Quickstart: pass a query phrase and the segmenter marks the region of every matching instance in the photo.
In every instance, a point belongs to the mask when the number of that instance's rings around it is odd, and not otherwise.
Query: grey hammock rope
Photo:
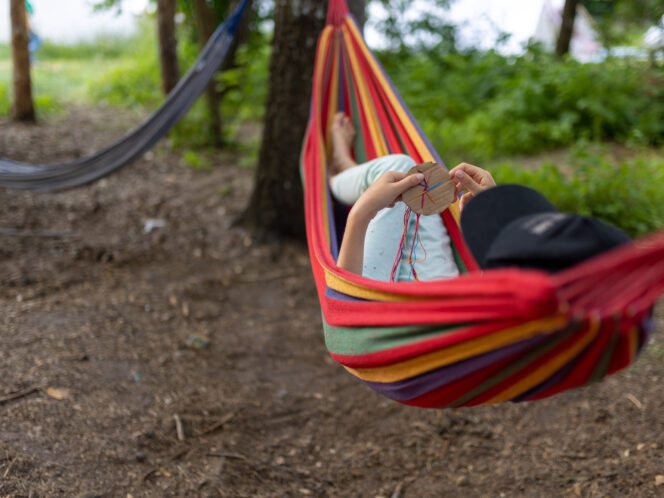
[[[137,159],[165,135],[188,111],[208,85],[227,56],[248,1],[243,0],[232,15],[220,25],[210,38],[195,64],[170,93],[162,105],[136,128],[113,144],[91,155],[66,163],[55,165],[33,165],[4,159],[0,159],[0,186],[19,189],[42,190],[56,190],[74,187],[89,183],[112,173]]]

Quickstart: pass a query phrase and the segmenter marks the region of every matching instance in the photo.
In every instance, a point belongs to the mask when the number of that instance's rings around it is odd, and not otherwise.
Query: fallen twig
[[[23,237],[33,237],[56,238],[76,237],[77,235],[71,232],[67,232],[44,230],[22,230],[17,228],[5,227],[0,227],[0,235],[14,236]]]
[[[156,473],[159,469],[157,468],[153,468],[151,469],[143,475],[142,480],[142,481],[146,481],[149,477]]]
[[[230,412],[223,417],[219,420],[207,428],[201,431],[196,434],[197,437],[208,434],[215,431],[223,426],[235,416],[235,412]]]
[[[179,451],[170,457],[170,461],[174,461],[178,460],[190,452],[192,448],[188,447]]]
[[[15,458],[11,460],[7,468],[4,473],[3,477],[2,478],[3,480],[7,478],[8,475],[16,460],[16,458]]]
[[[175,422],[177,437],[179,441],[184,441],[185,437],[182,422],[178,414],[175,414],[173,417]]]
[[[402,491],[404,483],[403,481],[400,481],[397,485],[394,491],[391,496],[391,498],[401,498],[402,494]]]
[[[630,393],[628,393],[627,395],[626,393],[626,398],[635,405],[638,409],[642,411],[644,410],[644,406],[635,396]]]
[[[34,386],[11,394],[4,397],[0,398],[0,404],[18,399],[29,395],[35,392],[39,391],[39,388]]]
[[[244,456],[240,454],[225,452],[210,452],[206,455],[208,456],[215,457],[227,458],[241,460],[246,460],[248,459]]]
[[[265,274],[251,275],[247,275],[239,277],[234,275],[231,277],[238,283],[243,283],[247,284],[263,282],[275,280],[279,280],[298,276],[302,272],[297,272],[290,270],[286,271],[278,271],[270,273]]]

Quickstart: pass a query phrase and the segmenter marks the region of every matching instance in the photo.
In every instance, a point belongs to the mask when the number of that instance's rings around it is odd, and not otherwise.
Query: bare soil
[[[351,377],[326,354],[317,299],[305,246],[289,243],[259,246],[245,230],[234,225],[251,191],[252,171],[239,166],[240,157],[214,154],[212,170],[196,172],[183,163],[181,154],[164,141],[137,163],[94,185],[55,194],[0,190],[0,497],[160,497],[321,496],[414,497],[661,496],[664,491],[664,343],[659,334],[634,366],[598,384],[530,404],[507,404],[459,410],[423,410],[403,406],[382,398]],[[79,108],[45,124],[26,126],[0,121],[0,156],[19,160],[54,163],[94,151],[122,134],[139,119],[135,114],[113,110]],[[664,324],[661,308],[657,318],[660,334]]]

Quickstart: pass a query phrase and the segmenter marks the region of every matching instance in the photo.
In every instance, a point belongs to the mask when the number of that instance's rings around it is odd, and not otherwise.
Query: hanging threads
[[[404,228],[395,260],[392,269],[390,277],[390,282],[395,282],[398,274],[399,263],[405,262],[409,264],[411,270],[409,276],[409,280],[414,279],[419,282],[419,279],[415,267],[415,263],[425,262],[427,258],[427,254],[419,236],[420,214],[416,212],[416,218],[413,236],[409,252],[407,245],[407,234],[412,208],[407,208],[404,215]],[[428,187],[428,178],[426,178],[420,184],[424,189],[420,195],[422,200],[422,205],[424,205],[424,194],[430,198],[428,191],[440,185],[440,182],[432,187]],[[419,245],[424,253],[424,257],[421,260],[413,259],[416,254],[416,248]],[[408,257],[404,259],[403,255],[408,251]]]

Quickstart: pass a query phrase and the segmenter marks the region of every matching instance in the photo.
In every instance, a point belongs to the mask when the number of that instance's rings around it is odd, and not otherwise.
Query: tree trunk
[[[216,81],[214,78],[206,89],[206,97],[208,102],[209,122],[209,134],[214,145],[219,146],[223,145],[223,134],[220,110],[220,97],[216,87]],[[196,21],[199,45],[202,51],[216,27],[215,17],[214,13],[205,0],[193,0],[193,9]]]
[[[274,8],[275,25],[270,66],[270,81],[262,143],[256,173],[254,190],[243,220],[261,237],[292,238],[304,239],[305,231],[303,205],[303,195],[299,173],[299,163],[300,151],[308,117],[317,38],[325,23],[327,2],[316,0],[276,0]]]
[[[348,7],[351,13],[354,17],[359,25],[362,31],[366,20],[366,0],[347,0]]]
[[[158,8],[157,12],[158,26],[159,48],[161,68],[162,88],[164,94],[168,94],[175,86],[179,79],[179,69],[177,55],[177,44],[175,30],[175,0],[157,0],[157,4]]]
[[[562,15],[562,21],[556,47],[556,55],[561,57],[569,52],[570,44],[573,33],[574,24],[577,10],[578,0],[566,0],[565,3]]]
[[[11,0],[10,5],[10,11],[12,38],[13,80],[13,96],[12,119],[16,121],[35,121],[35,116],[32,95],[30,68],[30,58],[28,46],[28,30],[27,17],[25,5],[25,0]]]

